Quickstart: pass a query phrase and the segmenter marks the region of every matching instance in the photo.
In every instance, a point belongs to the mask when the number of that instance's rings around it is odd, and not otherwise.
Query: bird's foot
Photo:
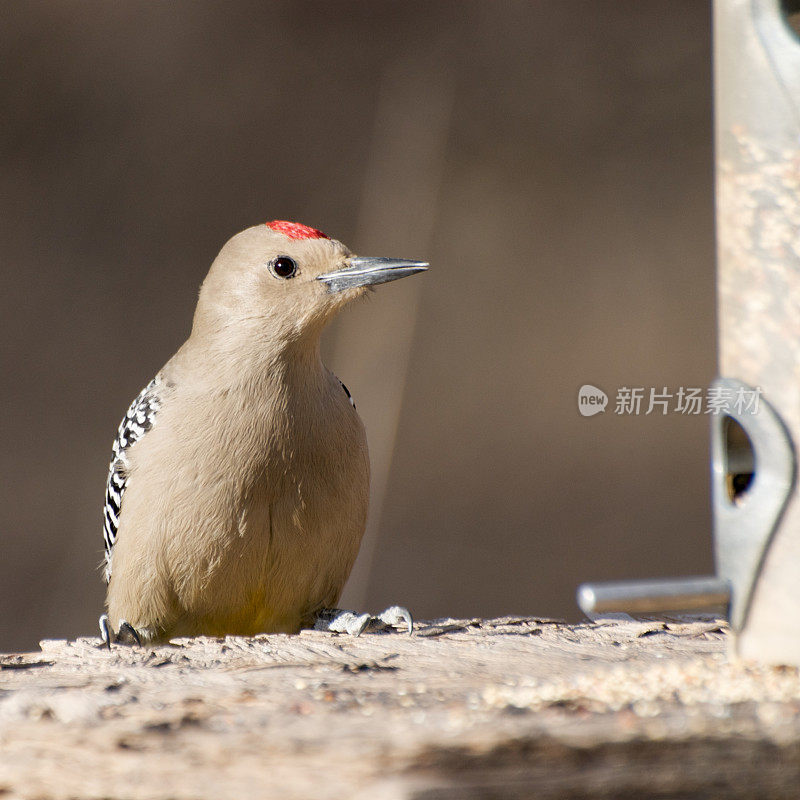
[[[104,645],[110,650],[112,642],[120,644],[136,644],[140,646],[142,644],[140,635],[133,626],[123,619],[119,621],[118,631],[115,634],[110,625],[108,615],[103,613],[99,619],[99,626],[101,634],[101,639]]]
[[[366,613],[360,614],[350,611],[335,609],[324,609],[317,614],[313,629],[357,636],[364,632],[378,632],[391,628],[396,629],[406,627],[410,635],[413,631],[413,620],[409,611],[405,608],[398,606],[391,606],[376,616]]]

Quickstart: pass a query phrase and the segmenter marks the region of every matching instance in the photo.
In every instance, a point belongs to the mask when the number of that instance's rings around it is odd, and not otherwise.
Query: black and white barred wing
[[[113,446],[107,482],[105,499],[103,533],[105,550],[105,564],[104,571],[105,581],[109,580],[111,575],[112,553],[117,534],[123,497],[127,480],[127,450],[151,428],[160,407],[159,390],[161,378],[157,375],[142,391],[129,407],[120,425]]]
[[[349,401],[354,410],[356,407],[351,393],[345,384],[341,380],[337,378]]]

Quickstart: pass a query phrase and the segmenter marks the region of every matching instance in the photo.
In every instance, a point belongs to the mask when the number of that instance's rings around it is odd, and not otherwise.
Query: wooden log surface
[[[169,646],[101,649],[95,639],[41,642],[41,652],[0,656],[0,797],[63,800],[70,798],[148,798],[154,800],[201,798],[356,798],[438,800],[505,798],[800,798],[800,677],[797,670],[733,662],[728,657],[726,623],[708,616],[657,621],[610,620],[576,626],[527,616],[488,620],[442,620],[421,624],[413,635],[395,632],[365,634],[358,638],[308,631],[299,635],[182,639]]]

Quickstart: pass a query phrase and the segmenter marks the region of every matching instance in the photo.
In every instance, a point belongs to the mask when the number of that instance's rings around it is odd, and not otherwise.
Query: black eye
[[[279,256],[271,262],[270,268],[273,274],[280,278],[287,279],[294,277],[297,272],[297,264],[293,259],[287,256]]]

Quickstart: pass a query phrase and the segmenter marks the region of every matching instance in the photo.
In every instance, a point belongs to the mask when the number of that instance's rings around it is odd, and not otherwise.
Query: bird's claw
[[[413,619],[408,609],[400,606],[391,606],[383,611],[378,617],[387,627],[399,628],[403,624],[407,627],[409,635],[413,633]]]
[[[130,644],[134,643],[140,646],[142,645],[141,638],[136,629],[125,620],[120,620],[118,632],[114,633],[110,625],[108,615],[103,613],[99,619],[99,626],[103,645],[110,650],[112,641],[115,643]]]
[[[349,611],[334,609],[326,609],[319,613],[315,621],[314,629],[357,636],[366,631],[371,632],[377,632],[392,628],[399,628],[405,625],[410,635],[413,631],[413,620],[409,611],[405,608],[398,606],[391,606],[376,616],[367,613],[359,614]]]
[[[373,617],[367,613],[359,614],[349,611],[340,611],[321,629],[336,633],[342,633],[358,637],[368,628]]]

